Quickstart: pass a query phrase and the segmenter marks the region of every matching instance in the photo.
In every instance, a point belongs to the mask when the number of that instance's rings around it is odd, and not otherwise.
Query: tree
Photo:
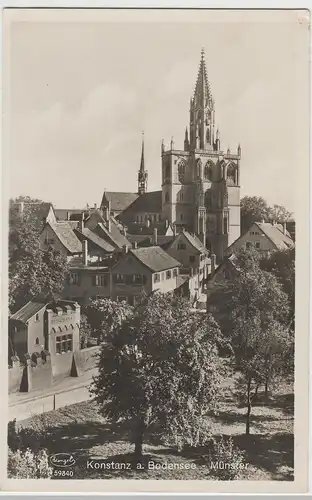
[[[282,223],[291,220],[293,216],[294,215],[283,206],[275,204],[273,206],[269,208],[269,217],[270,219],[275,221],[278,223]]]
[[[261,259],[261,268],[274,274],[280,283],[289,300],[290,310],[289,322],[292,328],[294,327],[295,303],[295,248],[290,248],[290,249],[275,251],[269,257]]]
[[[93,300],[85,307],[85,312],[87,320],[93,332],[98,338],[99,342],[104,340],[114,331],[121,326],[121,324],[133,313],[133,309],[126,301],[118,302],[106,298]]]
[[[252,401],[258,390],[259,385],[267,385],[288,370],[289,360],[293,355],[293,340],[287,325],[289,310],[287,297],[276,277],[260,267],[260,256],[253,248],[251,250],[241,250],[236,256],[235,266],[238,272],[234,274],[232,280],[222,282],[212,298],[213,302],[219,313],[221,328],[230,339],[235,356],[236,369],[242,374],[241,382],[245,387],[247,411],[246,416],[246,434],[250,433],[250,424]]]
[[[33,251],[19,260],[9,265],[9,306],[12,311],[16,311],[26,303],[31,300],[42,294],[49,295],[60,292],[63,288],[68,271],[68,266],[65,257],[61,255],[51,247],[46,251],[41,251],[38,247],[34,247]]]
[[[39,241],[40,228],[33,219],[30,212],[12,215],[11,225],[9,231],[9,307],[13,312],[21,307],[28,301],[43,293],[54,293],[62,290],[68,271],[66,259],[51,247],[44,251],[40,250],[40,239]]]
[[[246,196],[241,199],[240,205],[241,211],[241,230],[242,234],[250,228],[254,222],[262,222],[260,221],[269,222],[274,221],[278,223],[282,223],[291,220],[293,214],[284,207],[280,205],[274,204],[273,206],[269,206],[265,199],[263,197],[251,196]]]
[[[88,347],[88,341],[92,334],[92,330],[85,315],[81,315],[79,332],[80,348],[81,349]]]
[[[262,197],[252,196],[246,196],[241,199],[240,205],[241,213],[241,232],[243,233],[251,227],[254,222],[269,221],[269,207],[266,201]]]
[[[153,424],[159,424],[163,435],[171,439],[180,447],[187,443],[195,446],[204,439],[207,431],[205,417],[207,411],[216,408],[220,380],[222,372],[222,363],[218,355],[218,346],[223,340],[218,326],[211,316],[192,312],[188,301],[179,297],[157,293],[145,298],[133,309],[131,314],[124,316],[121,321],[114,322],[101,351],[99,366],[99,374],[94,381],[93,392],[103,414],[113,421],[126,420],[130,425],[135,446],[135,457],[142,457],[144,437],[147,428]]]

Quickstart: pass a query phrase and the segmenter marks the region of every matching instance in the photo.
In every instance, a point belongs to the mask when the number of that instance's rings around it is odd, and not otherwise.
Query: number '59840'
[[[54,476],[63,477],[73,477],[73,471],[71,470],[54,470],[53,473]]]

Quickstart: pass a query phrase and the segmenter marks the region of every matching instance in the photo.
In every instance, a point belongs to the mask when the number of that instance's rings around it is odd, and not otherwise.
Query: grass
[[[207,458],[207,449],[203,448],[179,452],[161,443],[157,433],[150,431],[146,436],[144,448],[145,460],[160,464],[174,464],[175,470],[158,470],[145,468],[139,469],[132,462],[133,443],[131,443],[129,429],[125,424],[111,425],[101,416],[94,401],[87,401],[50,412],[40,416],[35,416],[20,424],[24,427],[44,427],[44,445],[51,454],[64,452],[73,453],[76,460],[73,479],[113,478],[124,479],[215,479]],[[293,480],[293,388],[286,385],[273,395],[268,405],[264,405],[261,401],[253,406],[251,424],[251,436],[245,436],[245,408],[233,399],[231,384],[225,387],[223,402],[217,415],[207,415],[213,436],[232,437],[234,443],[244,454],[244,462],[249,464],[241,473],[239,479],[258,480]],[[107,463],[116,462],[120,464],[129,463],[131,467],[127,470],[111,469],[86,469],[87,459],[94,456],[104,458]],[[192,465],[193,469],[183,469]]]

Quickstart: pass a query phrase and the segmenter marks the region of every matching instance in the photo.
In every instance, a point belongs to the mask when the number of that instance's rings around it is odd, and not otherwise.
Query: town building
[[[32,390],[41,389],[51,386],[54,380],[72,375],[77,377],[75,354],[79,352],[80,307],[77,303],[60,299],[48,300],[44,298],[39,298],[29,302],[11,316],[9,320],[9,391],[19,391],[28,392]]]
[[[172,292],[177,289],[178,285],[179,268],[182,264],[172,257],[159,246],[152,246],[150,247],[126,249],[124,255],[111,269],[111,275],[112,291],[111,296],[113,300],[123,301],[123,299],[133,306],[142,294],[149,294],[157,290],[163,293]]]
[[[290,236],[290,234],[287,230],[286,223],[282,224],[277,224],[273,221],[272,223],[266,222],[256,222],[243,234],[232,243],[226,250],[225,255],[229,256],[242,248],[246,248],[247,249],[252,247],[258,250],[261,256],[265,257],[270,253],[277,250],[284,250],[294,247],[294,243]]]
[[[76,301],[81,305],[87,305],[92,300],[111,296],[111,284],[110,267],[114,261],[112,258],[108,258],[107,261],[92,261],[92,259],[88,253],[88,240],[83,240],[83,256],[72,259],[69,265],[69,275],[64,284],[64,288],[62,292],[62,296],[67,299]]]
[[[10,348],[13,355],[17,355],[21,360],[27,354],[31,356],[36,353],[48,352],[54,358],[56,355],[74,351],[79,348],[80,307],[76,302],[59,299],[48,301],[40,298],[29,302],[11,316],[9,320],[9,328]]]
[[[227,248],[240,236],[240,169],[241,149],[239,145],[234,153],[229,150],[225,152],[221,149],[220,134],[215,124],[215,104],[208,79],[204,55],[202,51],[194,95],[190,98],[190,113],[189,130],[186,128],[183,148],[175,148],[173,138],[168,149],[162,144],[161,152],[162,170],[162,190],[151,192],[147,192],[147,173],[144,160],[144,143],[143,141],[140,167],[138,175],[138,193],[118,193],[104,192],[100,208],[105,208],[111,203],[110,209],[128,228],[130,234],[141,232],[139,228],[148,226],[152,229],[162,221],[166,221],[197,235],[204,245],[221,261]]]

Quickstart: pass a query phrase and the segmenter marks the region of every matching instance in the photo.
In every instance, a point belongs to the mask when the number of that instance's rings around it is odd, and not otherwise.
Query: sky
[[[121,12],[108,21],[105,12],[93,19],[81,15],[77,20],[61,13],[58,18],[46,12],[43,20],[11,21],[7,34],[8,67],[5,91],[8,99],[5,117],[9,132],[7,148],[10,197],[25,195],[52,202],[57,208],[71,208],[100,203],[104,191],[137,191],[137,173],[140,163],[142,130],[145,138],[145,165],[148,171],[148,190],[159,190],[161,183],[161,140],[168,146],[173,135],[175,148],[183,149],[184,131],[189,122],[189,100],[194,90],[202,46],[205,51],[207,73],[215,103],[217,125],[220,131],[221,149],[235,151],[239,142],[242,150],[241,171],[241,195],[263,196],[268,202],[285,205],[290,211],[295,212],[294,176],[299,162],[298,149],[300,142],[298,131],[302,122],[304,84],[302,76],[308,61],[307,39],[293,17],[288,21],[273,17],[266,22],[256,16],[247,22],[243,15],[231,18],[231,14],[211,16],[198,12],[196,19],[186,13],[178,21],[164,12],[146,22],[135,16],[126,22]]]

